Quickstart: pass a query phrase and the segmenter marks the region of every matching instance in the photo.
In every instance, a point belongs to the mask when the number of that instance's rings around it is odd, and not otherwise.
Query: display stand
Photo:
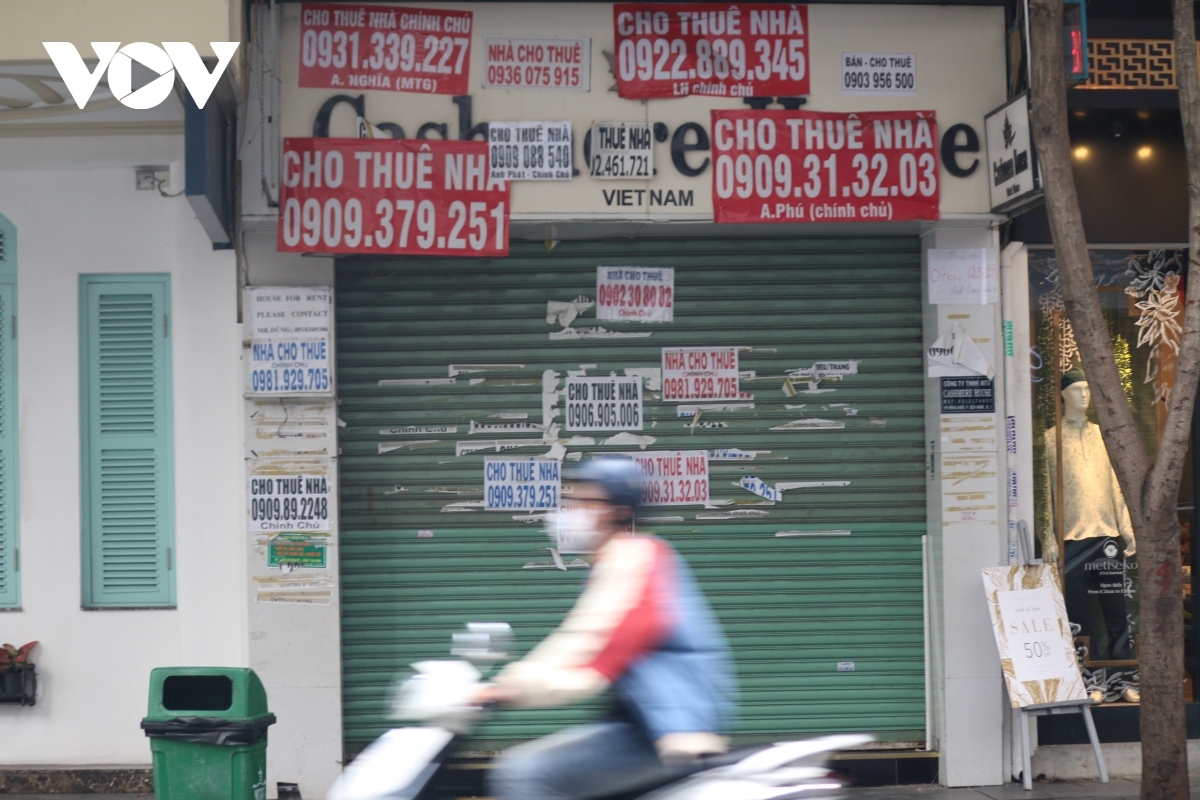
[[[1088,699],[1082,700],[1071,700],[1020,707],[1020,734],[1022,749],[1022,774],[1023,788],[1027,791],[1032,791],[1032,777],[1029,723],[1031,717],[1078,713],[1082,714],[1097,763],[1101,782],[1108,783],[1109,777],[1091,712],[1092,701]]]

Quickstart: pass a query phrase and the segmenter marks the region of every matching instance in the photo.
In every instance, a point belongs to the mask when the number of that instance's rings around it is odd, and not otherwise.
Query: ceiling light
[[[1090,152],[1088,148],[1084,146],[1079,146],[1074,149],[1074,157],[1078,160],[1085,160],[1089,157]]]
[[[1137,155],[1139,159],[1147,159],[1151,157],[1153,153],[1152,149],[1148,146],[1142,146],[1137,151]]]

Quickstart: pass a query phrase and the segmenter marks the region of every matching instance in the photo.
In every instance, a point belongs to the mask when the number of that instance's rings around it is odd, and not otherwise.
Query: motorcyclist
[[[570,492],[557,524],[577,537],[589,538],[596,556],[586,588],[556,631],[476,694],[476,702],[493,702],[517,708],[555,706],[608,692],[612,709],[606,721],[571,729],[514,748],[501,755],[492,772],[490,792],[498,800],[580,800],[648,788],[694,771],[701,756],[723,751],[734,704],[733,664],[721,629],[682,557],[663,539],[630,533],[642,499],[642,478],[631,459],[607,457],[587,461],[567,478]]]

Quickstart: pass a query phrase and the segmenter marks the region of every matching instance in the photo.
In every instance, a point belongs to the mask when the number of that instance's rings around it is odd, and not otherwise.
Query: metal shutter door
[[[447,656],[450,632],[475,619],[512,623],[522,652],[551,630],[576,597],[587,570],[522,569],[528,563],[550,559],[542,528],[458,503],[483,502],[483,452],[455,456],[458,440],[507,437],[467,434],[471,424],[497,413],[527,413],[530,421],[542,422],[542,371],[586,370],[600,376],[632,367],[659,367],[664,346],[741,346],[742,390],[754,393],[754,409],[701,417],[727,426],[694,429],[654,392],[645,392],[645,433],[658,439],[648,450],[737,448],[770,453],[750,462],[710,461],[712,497],[768,512],[760,517],[697,521],[698,507],[650,509],[648,516],[683,516],[683,522],[652,524],[690,560],[735,649],[742,703],[738,739],[750,741],[834,731],[867,731],[892,741],[923,741],[925,720],[921,535],[926,531],[919,240],[915,238],[807,239],[664,239],[560,243],[549,255],[542,244],[514,244],[510,258],[489,260],[410,259],[338,261],[336,298],[341,438],[341,574],[345,737],[353,751],[389,727],[384,715],[389,682],[410,661]],[[602,323],[609,330],[650,332],[650,338],[550,341],[545,302],[595,296],[597,266],[674,266],[677,291],[673,324]],[[476,737],[481,750],[544,733],[583,717],[586,708],[500,713]],[[786,371],[837,358],[859,360],[858,374],[822,386],[834,392],[786,397],[782,389]],[[747,473],[773,484],[782,481],[850,481],[849,487],[791,490],[773,507],[735,484]],[[837,420],[845,429],[779,431],[770,428],[807,416]],[[382,430],[406,426],[458,428],[456,433],[381,435]],[[450,365],[511,364],[516,367],[451,376]],[[849,535],[776,537],[780,531],[851,531]],[[629,451],[636,448],[598,445],[569,451]],[[596,326],[594,307],[572,326]],[[380,380],[415,380],[429,384],[380,385]],[[548,446],[510,452],[540,455]]]

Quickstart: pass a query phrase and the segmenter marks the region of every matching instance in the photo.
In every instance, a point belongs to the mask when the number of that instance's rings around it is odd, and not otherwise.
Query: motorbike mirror
[[[512,629],[507,623],[468,623],[466,631],[453,634],[451,654],[476,664],[496,663],[509,659],[512,643]]]

